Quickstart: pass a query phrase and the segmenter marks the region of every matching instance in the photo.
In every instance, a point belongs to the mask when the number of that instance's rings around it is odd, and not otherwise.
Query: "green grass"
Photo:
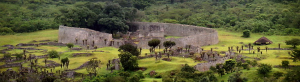
[[[180,38],[182,37],[176,36],[165,36],[166,39],[171,38]]]

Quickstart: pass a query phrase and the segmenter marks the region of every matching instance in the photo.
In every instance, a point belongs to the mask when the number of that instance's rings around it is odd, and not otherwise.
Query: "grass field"
[[[104,69],[106,68],[105,64],[110,60],[118,57],[119,52],[117,48],[110,47],[98,48],[97,51],[105,51],[103,52],[92,52],[93,50],[70,51],[67,47],[63,46],[41,46],[37,47],[34,47],[40,49],[55,50],[62,53],[60,56],[62,58],[68,57],[70,61],[69,69],[73,69],[78,67],[92,58],[97,58],[101,60],[102,67],[99,71],[99,74],[106,74],[111,72]],[[240,42],[243,42],[245,44],[252,43],[261,37],[265,36],[273,42],[273,44],[267,45],[255,45],[254,48],[259,47],[263,49],[266,47],[271,48],[277,48],[279,43],[281,44],[281,48],[289,48],[293,47],[284,43],[287,40],[294,38],[300,38],[299,36],[278,36],[274,35],[270,36],[258,34],[251,34],[251,38],[246,38],[240,37],[243,33],[231,32],[224,31],[221,29],[215,29],[218,31],[219,39],[219,43],[215,45],[203,46],[204,50],[209,50],[212,48],[216,51],[227,51],[230,46],[236,47],[237,46],[241,46]],[[146,74],[153,70],[159,73],[162,73],[168,71],[180,69],[184,64],[188,64],[192,66],[202,62],[195,62],[193,59],[189,58],[175,57],[171,57],[172,61],[155,60],[155,58],[150,58],[142,59],[138,61],[140,67],[145,67],[148,69],[143,73]],[[58,30],[45,30],[41,31],[29,33],[23,33],[19,34],[11,35],[0,36],[0,46],[7,45],[5,44],[15,45],[19,43],[29,43],[36,39],[36,41],[43,40],[49,40],[53,41],[58,39]],[[287,58],[291,57],[286,53],[290,50],[267,50],[269,51],[262,50],[264,54],[257,53],[253,54],[249,54],[249,51],[242,51],[243,55],[247,56],[249,60],[253,60],[256,56],[258,58],[263,58],[257,62],[261,63],[265,63],[273,65],[280,65],[282,60],[286,60],[290,61],[290,65],[300,65],[300,62],[291,62],[293,61]],[[244,77],[249,77],[249,79],[255,79],[257,76],[256,68],[252,68],[249,70],[242,70]],[[71,53],[93,53],[92,56],[71,57]],[[141,81],[145,82],[149,82],[156,81],[161,82],[161,79],[147,77]],[[231,74],[227,74],[223,76],[218,76],[219,81],[223,80],[226,82],[228,78],[232,73]],[[47,54],[34,50],[29,50],[29,52],[34,52],[30,54],[43,55]],[[143,49],[140,56],[145,56],[145,53],[149,53],[149,49]],[[80,69],[75,72],[87,74],[86,69]],[[45,59],[38,59],[38,65],[45,65],[43,61]],[[22,50],[14,50],[8,52],[12,53],[22,53]],[[60,63],[60,60],[57,58],[49,59],[47,60],[51,60]],[[274,68],[273,71],[285,71],[284,69]],[[64,70],[59,67],[55,67],[54,71],[59,70]],[[181,38],[174,36],[168,36],[165,38]],[[26,63],[22,65],[27,68],[30,63]],[[0,71],[3,71],[9,68],[2,68]],[[18,69],[18,67],[13,67],[14,71]],[[4,65],[4,62],[0,62],[0,65]],[[156,51],[163,51],[162,50],[156,49]],[[0,49],[5,49],[4,47],[0,47]],[[3,57],[3,54],[0,54],[0,57]],[[165,58],[166,56],[162,57]],[[75,46],[78,47],[80,46]],[[46,69],[49,70],[51,69]],[[251,81],[253,80],[248,80]]]

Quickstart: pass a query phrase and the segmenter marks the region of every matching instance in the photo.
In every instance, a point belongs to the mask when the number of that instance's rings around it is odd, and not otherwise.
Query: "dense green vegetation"
[[[278,35],[299,35],[300,23],[300,0],[115,0],[111,1],[105,0],[0,0],[0,35],[8,34],[12,34],[16,32],[30,32],[47,29],[56,29],[60,24],[69,26],[84,27],[111,33],[120,32],[124,32],[128,30],[128,26],[126,22],[134,21],[155,22],[177,23],[208,27],[211,28],[225,28],[232,31],[240,31],[249,30],[253,33],[261,33],[271,35],[275,34]]]

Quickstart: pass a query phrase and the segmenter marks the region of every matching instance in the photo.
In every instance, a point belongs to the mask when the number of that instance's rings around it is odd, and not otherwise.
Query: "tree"
[[[250,30],[246,30],[244,31],[243,32],[242,38],[243,37],[247,38],[250,37]]]
[[[154,0],[133,0],[133,6],[138,9],[144,10],[147,6],[150,6],[153,1]]]
[[[185,64],[184,67],[181,68],[181,71],[192,73],[194,73],[196,70],[192,67],[191,67],[187,64]]]
[[[59,57],[58,52],[54,50],[50,51],[49,50],[48,54],[50,58],[55,58]]]
[[[62,67],[66,65],[69,61],[69,60],[66,56],[66,58],[61,59]]]
[[[283,61],[282,62],[282,67],[286,68],[285,69],[289,67],[289,61],[285,60]]]
[[[160,40],[156,39],[151,39],[153,40],[148,41],[148,46],[149,46],[154,49],[154,48],[160,44]]]
[[[296,46],[300,45],[300,39],[294,38],[293,39],[285,41],[286,45],[292,45],[294,49],[295,47],[296,49]]]
[[[267,74],[271,72],[272,68],[272,65],[266,64],[260,64],[259,68],[257,69],[258,73],[264,75],[262,76],[267,76]]]
[[[118,55],[120,59],[120,63],[121,62],[123,68],[124,68],[125,71],[132,71],[136,69],[137,67],[138,69],[138,66],[137,57],[132,55],[131,53],[127,52],[122,52]]]
[[[97,70],[98,69],[100,69],[100,65],[101,61],[99,60],[96,59],[98,58],[92,58],[91,60],[90,58],[90,62],[89,60],[87,67],[86,65],[86,70],[91,74],[95,74],[96,76]]]
[[[172,41],[167,41],[163,42],[163,45],[166,49],[166,51],[168,47],[169,48],[171,49],[171,47],[176,45],[176,43]]]
[[[221,76],[225,74],[225,72],[224,74],[225,70],[223,66],[225,65],[222,64],[217,64],[216,67],[217,71]]]
[[[118,51],[122,52],[120,51],[129,52],[133,55],[138,57],[140,54],[140,53],[137,47],[130,44],[125,44],[120,46]]]
[[[229,61],[228,59],[225,63],[224,68],[225,69],[227,73],[232,72],[233,69],[236,65],[236,61],[235,61],[231,59]]]
[[[292,51],[293,52],[289,54],[292,58],[294,62],[298,62],[296,61],[300,60],[300,49],[295,49]]]
[[[129,29],[128,25],[126,25],[122,19],[116,18],[102,18],[100,19],[99,19],[98,23],[102,26],[104,26],[106,30],[107,29],[111,34],[115,34],[115,32],[120,31],[120,32],[124,32],[128,30]]]
[[[73,8],[63,8],[59,10],[62,13],[60,14],[55,17],[55,21],[56,21],[63,24],[63,25],[77,27],[83,27],[83,28],[95,26],[94,25],[97,19],[98,18],[96,13],[92,11],[85,7],[77,7]]]

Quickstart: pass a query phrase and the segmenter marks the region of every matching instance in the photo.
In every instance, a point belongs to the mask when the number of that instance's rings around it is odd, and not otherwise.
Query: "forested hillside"
[[[202,26],[212,28],[223,28],[232,31],[238,31],[249,30],[254,33],[261,33],[269,35],[299,35],[300,23],[300,0],[0,0],[0,32],[2,35],[15,33],[30,32],[47,29],[54,29],[58,28],[58,25],[63,25],[79,27],[84,27],[106,32],[113,33],[120,31],[125,31],[129,29],[125,22],[135,21],[152,22],[158,22],[175,23]]]

